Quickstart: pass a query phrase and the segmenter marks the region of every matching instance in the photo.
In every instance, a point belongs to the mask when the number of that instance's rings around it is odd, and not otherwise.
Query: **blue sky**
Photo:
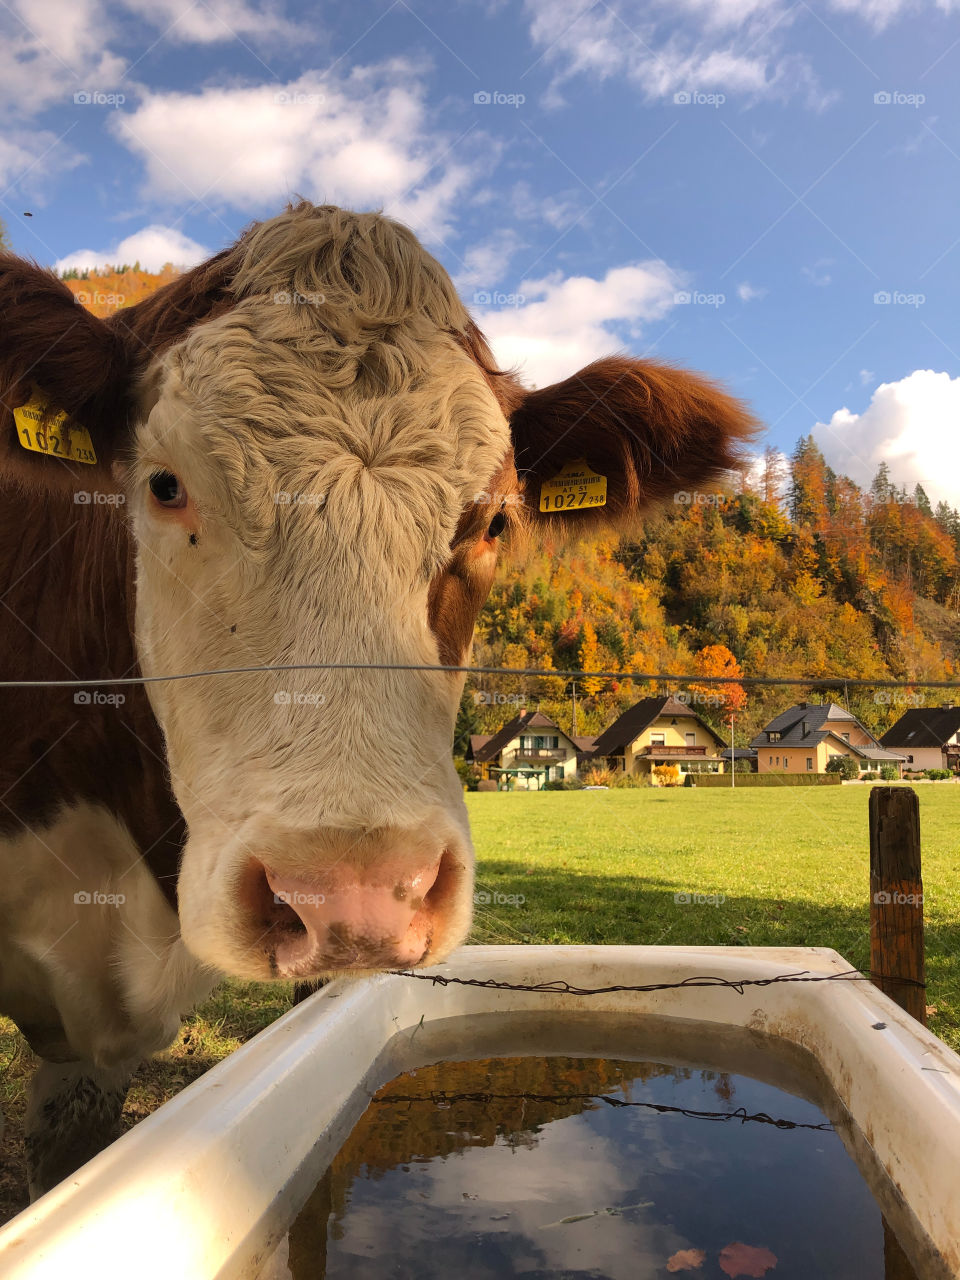
[[[659,356],[706,371],[749,400],[769,428],[769,442],[789,452],[798,436],[813,430],[832,464],[866,483],[883,457],[897,477],[960,504],[960,113],[960,3],[928,0],[662,0],[525,0],[366,0],[317,6],[236,0],[14,0],[0,9],[0,212],[16,250],[49,264],[141,259],[145,266],[191,262],[230,241],[249,220],[276,212],[293,192],[358,208],[381,207],[411,224],[452,273],[503,363],[519,363],[529,380],[543,385],[615,349]]]

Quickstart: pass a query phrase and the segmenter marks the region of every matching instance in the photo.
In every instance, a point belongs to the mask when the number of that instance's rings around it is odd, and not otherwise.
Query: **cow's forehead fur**
[[[196,328],[155,362],[145,381],[146,420],[139,431],[135,450],[139,469],[178,468],[202,511],[221,516],[251,550],[282,546],[284,529],[303,529],[303,505],[324,512],[316,531],[353,542],[371,528],[392,566],[430,576],[444,561],[460,514],[510,448],[509,428],[480,370],[451,335],[469,320],[446,273],[406,230],[376,215],[333,210],[307,218],[294,209],[256,229],[243,243],[246,252],[233,286],[239,301],[229,312]]]

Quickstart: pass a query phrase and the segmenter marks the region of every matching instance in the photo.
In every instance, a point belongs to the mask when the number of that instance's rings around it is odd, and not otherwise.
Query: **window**
[[[769,757],[769,762],[770,766],[772,766],[774,762],[774,758],[772,754]]]
[[[779,754],[776,758],[776,764],[778,768],[780,765],[780,759]]]
[[[695,732],[687,732],[685,735],[686,746],[691,747],[696,745],[696,736]]]
[[[807,756],[806,761],[806,767],[807,771],[813,771],[813,758]]]
[[[665,732],[651,732],[651,745],[656,746],[665,746]]]
[[[777,730],[772,732],[768,732],[767,736],[769,742],[773,743],[775,742],[779,742],[781,738],[781,734]]]

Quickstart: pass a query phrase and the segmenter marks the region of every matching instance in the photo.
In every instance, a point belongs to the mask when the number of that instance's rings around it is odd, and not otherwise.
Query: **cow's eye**
[[[160,469],[152,474],[149,481],[150,491],[160,505],[170,508],[180,508],[186,505],[187,497],[186,491],[175,474]]]
[[[506,525],[506,518],[505,513],[501,510],[495,514],[488,528],[487,537],[491,539],[497,538],[503,531]]]

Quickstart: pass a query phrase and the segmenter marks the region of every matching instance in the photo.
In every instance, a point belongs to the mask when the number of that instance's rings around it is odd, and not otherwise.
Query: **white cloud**
[[[492,290],[503,281],[510,262],[521,246],[521,239],[515,231],[505,228],[496,232],[487,239],[468,248],[463,255],[461,270],[454,275],[455,282],[460,290],[477,289]]]
[[[0,104],[13,115],[27,119],[54,105],[71,106],[76,92],[113,92],[123,85],[129,61],[116,50],[125,18],[134,15],[148,27],[148,39],[138,32],[138,57],[146,47],[191,43],[227,42],[243,36],[261,41],[271,38],[292,38],[298,29],[279,15],[274,8],[240,0],[80,0],[11,0],[0,6]]]
[[[565,230],[589,210],[590,205],[584,197],[583,189],[574,189],[549,195],[534,190],[529,182],[521,180],[515,184],[510,194],[509,203],[515,216],[524,220],[543,221],[557,230]]]
[[[162,30],[164,39],[173,42],[192,42],[204,44],[235,39],[240,36],[255,37],[262,40],[271,37],[289,37],[296,34],[296,26],[285,19],[272,7],[260,7],[242,0],[174,0],[120,0],[121,5]]]
[[[37,155],[32,147],[33,139],[30,135],[11,137],[8,131],[0,135],[0,186],[6,188],[17,184],[19,176],[32,168]],[[52,136],[46,135],[48,145],[56,140]]]
[[[243,0],[82,0],[11,0],[0,5],[0,110],[5,118],[6,154],[11,149],[10,120],[26,123],[53,107],[68,113],[93,112],[108,116],[113,107],[100,100],[90,103],[90,95],[122,95],[131,101],[139,87],[125,76],[136,69],[143,52],[165,45],[233,40],[244,37],[262,42],[272,37],[293,38],[297,29],[271,9]],[[61,139],[42,131],[19,131],[12,142],[27,149],[27,164],[9,163],[9,155],[0,154],[0,181],[5,185],[29,164],[34,183],[83,161],[70,136],[72,130],[60,125]],[[136,59],[133,64],[114,47],[130,27],[130,14],[147,25],[136,32]]]
[[[929,12],[932,8],[946,14],[957,11],[958,6],[955,0],[934,0],[934,4],[926,0],[830,0],[831,7],[836,10],[857,15],[877,30],[881,30],[898,18],[908,13]]]
[[[619,74],[638,84],[649,99],[669,98],[681,91],[717,92],[758,97],[783,97],[803,92],[811,103],[821,107],[828,101],[805,58],[782,51],[786,34],[796,12],[782,0],[627,0],[615,9],[610,5],[584,6],[581,0],[527,0],[531,37],[546,61],[559,69],[552,100],[556,100],[556,86],[578,73],[601,79]]]
[[[430,133],[425,120],[424,89],[415,67],[398,59],[378,66],[354,68],[344,81],[309,73],[292,82],[244,88],[207,88],[195,93],[146,93],[136,110],[114,114],[110,125],[119,139],[141,158],[146,168],[146,196],[161,200],[195,200],[250,209],[272,208],[296,192],[313,199],[362,208],[384,207],[430,239],[442,236],[450,210],[474,177],[474,169],[461,152],[444,154],[451,140]]]
[[[801,266],[801,272],[815,287],[828,287],[832,281],[832,277],[828,269],[835,261],[831,258],[820,259],[811,266]]]
[[[74,92],[85,90],[112,90],[124,72],[125,61],[104,47],[104,31],[101,7],[97,0],[46,0],[42,5],[30,0],[12,0],[12,4],[0,6],[0,103],[8,114],[24,119],[31,118],[52,105],[72,105]]]
[[[643,324],[660,318],[674,305],[676,292],[685,283],[680,274],[661,261],[653,260],[610,269],[601,281],[585,276],[563,278],[556,274],[540,280],[522,282],[518,290],[522,298],[520,305],[477,310],[477,321],[487,335],[501,368],[517,367],[524,380],[539,387],[567,377],[591,361],[622,349],[628,338],[638,337]]]
[[[768,289],[761,287],[756,287],[745,281],[737,286],[737,293],[742,302],[748,302],[761,299],[766,296]]]
[[[824,91],[806,54],[789,49],[790,31],[800,18],[810,20],[809,5],[794,5],[787,0],[622,0],[615,4],[584,5],[583,0],[526,0],[531,39],[545,62],[557,68],[557,76],[546,97],[546,105],[559,105],[562,82],[580,74],[597,80],[619,75],[637,84],[649,99],[668,99],[681,90],[759,98],[803,97],[809,106],[820,110],[839,98],[839,91]],[[854,15],[877,31],[907,13],[953,12],[960,8],[960,0],[827,0],[834,10]]]
[[[875,389],[869,406],[859,415],[845,408],[839,409],[827,424],[818,423],[812,432],[829,463],[838,471],[846,474],[862,485],[868,486],[882,460],[887,462],[893,480],[911,490],[918,481],[934,501],[942,499],[957,507],[960,503],[960,379],[932,370],[917,370],[897,382],[882,383]]]
[[[143,270],[156,272],[169,263],[179,267],[190,267],[210,256],[210,251],[177,230],[159,225],[150,225],[124,239],[110,249],[98,250],[83,249],[70,253],[56,263],[56,270],[62,271],[72,268],[82,270],[111,265],[133,264],[139,262]]]
[[[859,372],[859,378],[861,386],[865,386],[875,380],[875,373],[867,369],[861,369]]]
[[[790,459],[785,453],[771,446],[769,457],[764,453],[748,455],[750,460],[743,473],[745,486],[755,493],[781,501],[785,500],[789,491]],[[772,494],[765,493],[766,489],[772,489]]]

